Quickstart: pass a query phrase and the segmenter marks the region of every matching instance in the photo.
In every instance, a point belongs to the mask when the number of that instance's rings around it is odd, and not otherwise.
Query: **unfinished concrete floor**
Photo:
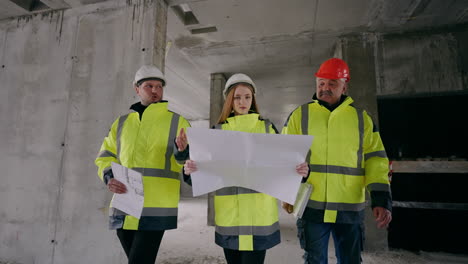
[[[167,264],[212,264],[225,263],[222,249],[214,243],[214,227],[210,227],[206,225],[206,198],[182,198],[179,210],[179,225],[178,229],[166,232],[159,253],[158,258],[156,263]],[[419,254],[400,250],[396,251],[391,251],[372,253],[363,253],[363,263],[388,264],[404,264],[402,263],[431,264],[441,263],[448,264],[455,264],[468,263],[468,256],[455,255],[444,253],[429,253],[423,252]],[[288,215],[281,210],[280,217],[281,233],[282,243],[267,251],[265,264],[299,264],[303,263],[302,256],[303,252],[300,248],[296,234],[295,220],[292,216]],[[329,263],[336,263],[336,259],[334,253],[333,243],[330,241],[329,254]]]

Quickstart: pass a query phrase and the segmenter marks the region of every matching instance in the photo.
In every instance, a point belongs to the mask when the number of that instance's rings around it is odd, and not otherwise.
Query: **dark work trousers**
[[[152,231],[127,230],[121,229],[117,229],[117,235],[126,254],[128,258],[128,264],[154,264],[156,259],[162,238],[164,234],[164,230]]]
[[[244,251],[234,250],[223,248],[226,260],[228,264],[263,264],[264,262],[265,257],[266,253],[266,250],[250,251]]]
[[[330,233],[332,234],[334,241],[336,255],[338,264],[357,264],[361,263],[361,253],[363,241],[363,236],[361,224],[316,223],[301,219],[298,219],[297,223],[298,231],[298,235],[301,246],[305,251],[304,258],[306,264],[328,264],[328,248]]]

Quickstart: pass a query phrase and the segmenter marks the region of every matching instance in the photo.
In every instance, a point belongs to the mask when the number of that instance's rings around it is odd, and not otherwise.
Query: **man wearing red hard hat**
[[[316,91],[312,101],[297,108],[291,113],[283,129],[282,134],[314,135],[314,139],[307,158],[310,170],[307,181],[314,187],[302,217],[298,219],[297,224],[301,247],[305,250],[305,263],[328,263],[328,241],[331,232],[334,239],[335,251],[338,263],[361,263],[364,211],[366,206],[365,195],[366,190],[370,192],[372,210],[378,227],[386,228],[391,220],[391,205],[392,201],[388,176],[388,159],[378,129],[366,111],[353,105],[353,99],[345,94],[350,77],[349,68],[345,61],[337,58],[331,58],[322,63],[316,74]],[[287,212],[292,212],[292,205],[282,203]]]

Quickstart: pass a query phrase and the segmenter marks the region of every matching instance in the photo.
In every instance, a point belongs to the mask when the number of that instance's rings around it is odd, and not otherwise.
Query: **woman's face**
[[[248,114],[252,104],[252,92],[250,88],[249,87],[242,84],[239,84],[235,89],[233,100],[233,106],[235,115],[241,115]]]

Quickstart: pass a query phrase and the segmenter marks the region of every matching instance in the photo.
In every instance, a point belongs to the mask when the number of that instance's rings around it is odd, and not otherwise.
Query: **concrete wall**
[[[166,48],[154,45],[156,23],[165,29],[165,16],[155,14],[168,12],[164,1],[109,1],[109,2],[77,8],[0,21],[0,121],[0,163],[1,173],[0,196],[0,262],[33,263],[124,263],[125,258],[114,233],[107,230],[107,211],[110,195],[98,178],[93,161],[112,121],[120,114],[126,112],[130,104],[136,100],[131,83],[135,71],[143,63],[155,63],[163,66],[163,58],[153,51]]]
[[[468,92],[467,80],[468,58],[466,48],[468,41],[468,28],[465,26],[445,30],[386,35],[382,37],[376,54],[378,83],[377,84],[377,94],[380,96],[392,96],[435,95],[450,92]]]
[[[345,36],[338,42],[334,57],[347,57],[351,54],[344,54],[342,49],[355,50],[363,53],[367,50],[372,50],[374,62],[371,68],[375,70],[375,78],[373,72],[367,73],[361,70],[369,71],[368,61],[362,61],[349,60],[351,71],[350,95],[354,98],[362,97],[362,93],[367,93],[368,88],[363,88],[355,82],[362,83],[364,76],[371,80],[375,79],[376,95],[384,97],[390,96],[403,97],[423,95],[436,96],[440,94],[455,93],[468,93],[468,52],[466,48],[468,44],[468,24],[455,27],[430,31],[423,31],[381,35],[372,33],[355,36]],[[377,120],[377,113],[373,111],[375,107],[364,102],[362,106],[370,111]],[[361,54],[357,57],[363,58],[368,57]],[[353,41],[357,42],[352,47]]]

